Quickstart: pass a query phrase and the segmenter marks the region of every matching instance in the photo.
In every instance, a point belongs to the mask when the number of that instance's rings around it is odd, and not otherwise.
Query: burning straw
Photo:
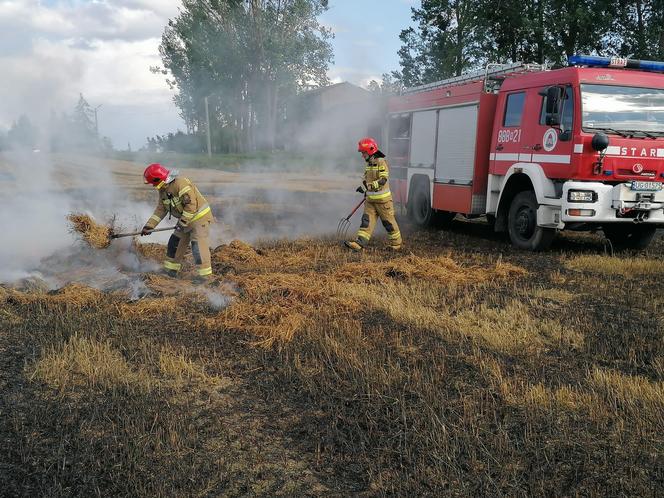
[[[72,213],[67,217],[71,225],[71,231],[80,234],[87,243],[94,248],[98,249],[102,249],[109,246],[114,232],[114,225],[112,221],[110,225],[101,225],[96,223],[90,216],[76,213]]]

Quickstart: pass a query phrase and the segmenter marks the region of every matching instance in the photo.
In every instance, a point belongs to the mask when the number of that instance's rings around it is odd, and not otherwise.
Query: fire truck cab
[[[542,250],[548,247],[559,229],[600,229],[617,248],[646,248],[657,228],[664,226],[664,67],[664,63],[586,56],[573,56],[569,67],[551,70],[541,65],[528,64],[490,65],[486,70],[410,89],[390,99],[386,138],[394,202],[405,207],[415,224],[447,223],[458,214],[470,217],[485,215],[497,231],[507,231],[513,244],[522,249]]]

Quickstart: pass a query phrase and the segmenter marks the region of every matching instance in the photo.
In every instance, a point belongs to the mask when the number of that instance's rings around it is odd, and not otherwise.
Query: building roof
[[[314,95],[318,93],[324,93],[333,90],[337,90],[345,87],[354,91],[358,90],[367,94],[370,94],[371,92],[357,85],[344,81],[339,83],[334,84],[316,88],[302,92],[300,95],[302,96],[307,95]]]

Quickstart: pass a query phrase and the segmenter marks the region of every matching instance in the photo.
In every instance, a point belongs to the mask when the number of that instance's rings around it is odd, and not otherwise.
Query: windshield
[[[582,125],[584,129],[605,129],[610,132],[631,131],[654,132],[664,133],[664,89],[656,89],[607,85],[586,84],[581,84],[582,104]]]

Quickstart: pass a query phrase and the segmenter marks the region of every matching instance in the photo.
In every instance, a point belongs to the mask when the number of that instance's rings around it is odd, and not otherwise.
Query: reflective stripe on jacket
[[[382,157],[378,158],[370,157],[365,168],[364,180],[367,186],[367,200],[372,201],[384,202],[391,200],[391,194],[389,186],[389,167],[386,159]]]
[[[167,214],[176,218],[181,219],[181,223],[187,225],[200,220],[205,221],[212,221],[213,219],[210,206],[194,184],[189,179],[182,177],[178,177],[168,184],[164,184],[158,189],[159,193],[159,199],[158,204],[153,214],[145,225],[149,228],[154,228]]]

